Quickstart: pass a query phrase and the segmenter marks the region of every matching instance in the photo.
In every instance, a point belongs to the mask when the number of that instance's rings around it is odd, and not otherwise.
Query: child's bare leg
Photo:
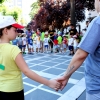
[[[28,53],[31,53],[31,48],[29,48]]]
[[[34,47],[32,45],[32,52],[34,52]]]
[[[66,53],[66,48],[64,48],[64,53]]]
[[[46,47],[44,47],[44,52],[46,52]]]

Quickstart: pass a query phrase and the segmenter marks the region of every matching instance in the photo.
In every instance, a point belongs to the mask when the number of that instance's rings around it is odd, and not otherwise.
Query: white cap
[[[22,25],[18,24],[12,16],[0,16],[0,29],[3,28],[4,28],[11,25],[16,28],[24,28]]]

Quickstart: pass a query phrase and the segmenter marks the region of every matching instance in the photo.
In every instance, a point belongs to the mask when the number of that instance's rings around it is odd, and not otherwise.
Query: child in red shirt
[[[55,53],[59,52],[58,49],[58,42],[57,37],[58,37],[56,33],[54,35],[54,42],[53,40],[54,43]]]
[[[65,54],[67,49],[68,43],[68,41],[65,35],[63,37],[63,48]]]

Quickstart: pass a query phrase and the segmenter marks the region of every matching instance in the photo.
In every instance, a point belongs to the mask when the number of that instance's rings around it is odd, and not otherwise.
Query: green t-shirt
[[[70,35],[69,34],[66,35],[67,37],[68,40],[70,37]]]
[[[43,31],[41,34],[40,40],[41,39],[42,42],[44,39],[45,33]]]
[[[61,44],[62,42],[62,37],[60,36],[58,36],[57,41],[58,39],[58,44]]]
[[[33,40],[36,36],[36,33],[32,34],[32,38]]]

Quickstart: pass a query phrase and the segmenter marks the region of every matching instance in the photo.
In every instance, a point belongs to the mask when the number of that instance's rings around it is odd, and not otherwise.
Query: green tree
[[[56,0],[39,0],[40,7],[39,11],[37,11],[36,15],[33,17],[31,23],[30,23],[33,29],[34,27],[35,31],[38,26],[39,28],[44,30],[44,29],[47,29],[49,25],[53,25],[55,29],[56,28],[61,29],[63,26],[63,28],[67,26],[68,26],[67,20],[69,23],[70,17],[73,13],[74,12],[75,12],[74,16],[71,17],[74,18],[74,21],[71,23],[74,24],[73,22],[75,21],[75,24],[79,22],[81,22],[85,20],[85,9],[90,10],[94,10],[94,0],[58,0],[54,1]],[[74,1],[74,11],[72,10],[73,6],[72,3],[73,5],[73,1]],[[44,26],[48,26],[45,28],[44,27]],[[32,7],[34,8],[34,4]],[[71,11],[72,13],[72,14],[70,13]],[[72,18],[71,21],[73,20]],[[34,23],[33,21],[34,19]],[[29,24],[28,26],[30,26]]]
[[[39,5],[39,1],[35,2],[31,5],[31,10],[30,14],[29,14],[32,19],[36,13],[37,14],[38,11],[40,7]]]
[[[1,15],[6,15],[7,11],[8,11],[8,7],[2,4],[1,6],[0,4],[0,12],[3,14]]]
[[[6,14],[8,15],[12,15],[15,19],[17,22],[18,20],[19,19],[22,12],[20,8],[16,7],[13,8],[8,10],[10,11]]]
[[[6,6],[3,4],[1,5],[0,6],[0,11],[2,14],[3,15],[10,15],[14,17],[17,22],[18,20],[19,19],[22,12],[20,8],[16,7],[10,8]]]
[[[6,0],[0,0],[0,4],[1,4]]]
[[[15,20],[18,20],[18,14],[15,10],[14,12],[11,12],[10,15],[14,17]]]

